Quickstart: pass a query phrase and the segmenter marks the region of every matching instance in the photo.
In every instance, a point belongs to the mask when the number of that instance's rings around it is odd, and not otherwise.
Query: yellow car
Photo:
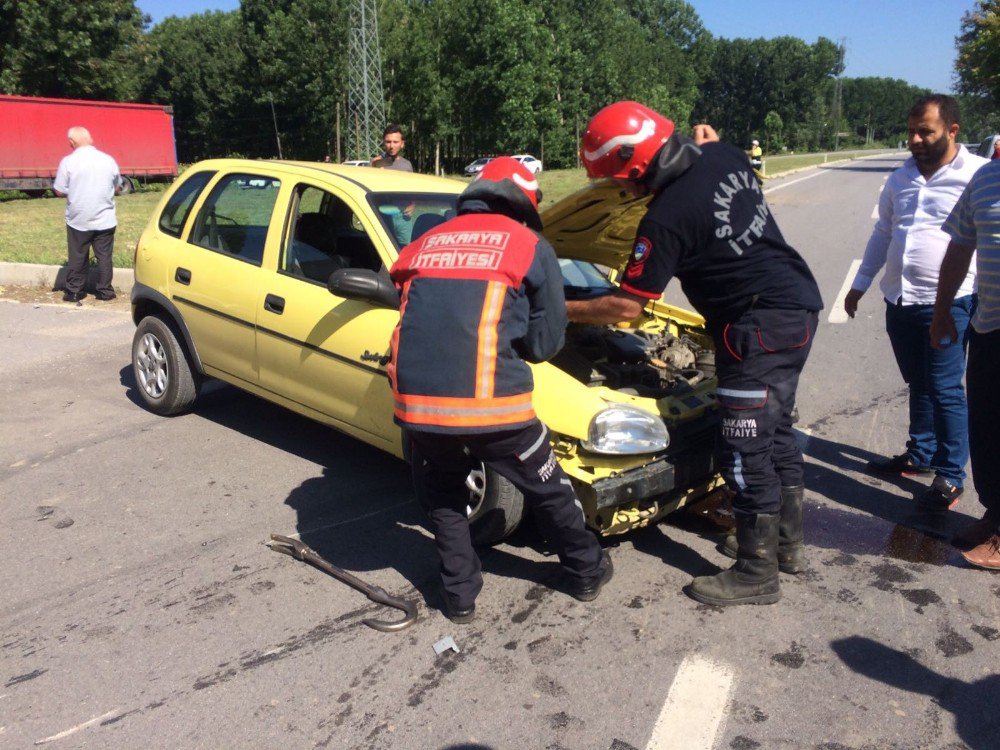
[[[342,431],[380,449],[405,459],[400,431],[392,419],[393,401],[386,373],[390,335],[398,319],[398,296],[386,272],[404,245],[452,215],[465,182],[395,171],[282,161],[214,160],[195,164],[166,192],[136,248],[132,312],[136,326],[131,359],[139,393],[149,409],[166,416],[191,409],[203,378],[217,378]],[[721,486],[712,461],[715,422],[714,359],[699,316],[657,302],[650,305],[642,321],[628,328],[570,325],[565,348],[551,361],[534,366],[534,410],[552,431],[555,453],[576,486],[589,525],[600,534],[617,533],[653,522],[684,503]],[[623,264],[643,202],[627,198],[608,185],[594,185],[545,211],[546,234],[559,254],[568,298],[606,294],[613,286],[596,262],[607,268]],[[478,543],[496,542],[512,532],[523,515],[523,498],[507,480],[484,468],[469,475],[469,517]]]

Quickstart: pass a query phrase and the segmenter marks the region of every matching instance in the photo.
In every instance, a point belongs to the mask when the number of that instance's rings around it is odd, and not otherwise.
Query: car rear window
[[[175,237],[179,237],[191,208],[201,191],[214,175],[215,171],[205,171],[186,176],[183,182],[170,198],[159,219],[159,228],[164,232]]]

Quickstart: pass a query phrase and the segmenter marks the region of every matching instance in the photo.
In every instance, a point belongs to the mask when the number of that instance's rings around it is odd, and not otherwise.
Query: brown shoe
[[[994,532],[985,542],[968,551],[960,553],[966,560],[973,565],[987,569],[1000,570],[1000,532]]]
[[[960,550],[967,551],[984,543],[1000,528],[1000,520],[990,516],[988,512],[983,518],[960,530],[952,537],[952,545]]]

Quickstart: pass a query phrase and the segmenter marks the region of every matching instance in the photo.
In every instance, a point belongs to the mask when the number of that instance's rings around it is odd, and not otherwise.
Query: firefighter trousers
[[[770,514],[780,512],[780,488],[803,485],[802,455],[796,441],[792,418],[799,377],[807,359],[818,323],[818,312],[802,310],[751,309],[715,333],[720,428],[717,449],[721,473],[734,494],[733,507],[737,515]]]
[[[465,609],[473,604],[482,587],[481,563],[473,547],[467,513],[470,498],[466,478],[481,462],[507,479],[524,495],[525,503],[532,511],[539,529],[554,549],[568,575],[587,579],[600,573],[601,549],[595,535],[585,527],[583,512],[569,479],[558,464],[551,447],[547,428],[540,421],[519,429],[462,435],[408,431],[412,449],[412,466],[415,489],[430,518],[440,559],[442,585],[452,607]]]

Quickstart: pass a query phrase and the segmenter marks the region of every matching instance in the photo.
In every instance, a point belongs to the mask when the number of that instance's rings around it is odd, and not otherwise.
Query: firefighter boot
[[[803,538],[802,523],[804,485],[793,486],[781,487],[781,505],[779,529],[778,558],[779,570],[791,574],[798,574],[806,568]],[[735,533],[728,535],[720,549],[723,554],[733,559],[737,558],[737,542]]]
[[[737,516],[737,561],[733,567],[714,576],[695,577],[687,589],[688,594],[698,601],[719,606],[750,604],[769,604],[777,602],[780,598],[777,551],[778,547],[779,514],[758,514],[746,516]]]

